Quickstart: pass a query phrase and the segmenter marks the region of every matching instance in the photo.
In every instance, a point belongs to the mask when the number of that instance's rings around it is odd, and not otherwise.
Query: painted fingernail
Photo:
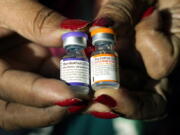
[[[73,106],[68,108],[68,112],[72,113],[76,113],[81,111],[87,107],[87,105],[78,105],[80,106],[76,105],[78,106]]]
[[[107,95],[102,95],[98,97],[93,101],[98,102],[104,104],[110,107],[115,107],[117,104],[115,100],[109,96]]]
[[[75,105],[83,101],[77,98],[71,98],[73,99],[68,99],[63,101],[57,102],[54,104],[61,106],[68,106]]]
[[[119,115],[111,112],[100,112],[92,111],[94,112],[90,112],[90,114],[98,118],[107,119],[111,119],[119,117]]]
[[[84,20],[74,19],[66,19],[68,20],[64,20],[60,25],[61,28],[65,29],[76,30],[86,27],[86,26],[90,23]]]
[[[153,12],[155,8],[156,7],[151,7],[147,9],[143,14],[142,19],[151,15]]]
[[[99,18],[95,20],[94,19],[93,26],[102,26],[106,27],[111,26],[115,23],[114,22],[112,19],[105,17],[103,18]]]

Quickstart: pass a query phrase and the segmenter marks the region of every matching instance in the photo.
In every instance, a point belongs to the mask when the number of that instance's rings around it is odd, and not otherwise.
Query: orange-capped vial
[[[95,52],[93,52],[90,59],[91,71],[91,86],[93,90],[105,89],[107,88],[118,89],[120,85],[119,84],[119,68],[118,55],[115,51],[114,49],[115,41],[115,34],[113,30],[114,29],[103,27],[98,27],[91,30],[92,44],[96,47]]]

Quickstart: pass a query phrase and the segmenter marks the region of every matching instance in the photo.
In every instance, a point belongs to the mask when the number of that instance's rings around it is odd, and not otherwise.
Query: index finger
[[[71,30],[67,28],[67,26],[65,30],[64,27],[60,27],[66,18],[66,17],[43,5],[34,0],[12,0],[14,1],[8,0],[1,0],[0,3],[0,13],[1,11],[0,18],[0,26],[14,31],[25,37],[30,40],[40,44],[43,45],[51,47],[56,47],[60,46],[61,36],[64,32],[70,31]],[[74,25],[78,25],[77,29],[80,28],[85,27],[88,23],[88,22],[78,20],[80,21],[76,21],[76,24],[75,23],[71,21],[71,26]]]

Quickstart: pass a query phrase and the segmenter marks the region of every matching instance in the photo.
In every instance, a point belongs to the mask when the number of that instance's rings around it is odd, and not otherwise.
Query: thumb
[[[3,27],[7,28],[18,33],[26,38],[39,44],[46,45],[46,46],[55,47],[59,46],[60,42],[60,38],[63,33],[67,31],[67,27],[63,28],[61,24],[64,23],[65,17],[48,8],[34,0],[1,0],[0,3],[0,13],[1,11],[0,18],[0,26]],[[78,26],[77,29],[87,25],[87,21],[82,21],[78,20],[80,21],[75,21]],[[71,21],[67,23],[73,23],[75,22]],[[70,27],[69,31],[72,28]],[[77,23],[79,22],[80,24]]]
[[[161,32],[163,20],[161,20],[159,12],[155,11],[152,15],[143,19],[136,27],[136,48],[142,57],[143,60],[147,71],[150,76],[155,79],[159,79],[168,75],[169,75],[174,68],[178,60],[179,55],[179,51],[178,42],[173,35],[169,35],[169,38],[162,30]]]

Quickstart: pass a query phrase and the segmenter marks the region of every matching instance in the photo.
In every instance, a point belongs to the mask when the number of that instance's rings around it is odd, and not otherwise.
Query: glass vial
[[[118,89],[119,87],[119,68],[118,55],[115,51],[114,49],[115,41],[115,37],[114,32],[111,28],[99,27],[92,30],[91,29],[92,43],[95,47],[95,52],[92,53],[90,60],[91,70],[90,68],[91,74],[91,86],[93,90],[104,89],[109,88]]]
[[[70,86],[72,90],[79,94],[88,94],[89,92],[89,62],[84,52],[84,47],[85,49],[87,45],[87,41],[88,37],[85,33],[81,32],[70,32],[68,33],[67,33],[62,36],[63,42],[63,46],[67,52],[65,56],[61,59],[60,64],[60,79],[66,82]]]

